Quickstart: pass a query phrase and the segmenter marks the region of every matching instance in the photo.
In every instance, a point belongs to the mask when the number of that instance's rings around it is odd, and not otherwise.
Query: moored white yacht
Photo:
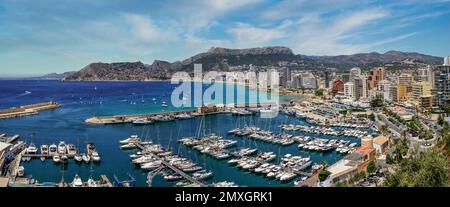
[[[52,162],[58,163],[62,160],[61,159],[59,155],[54,155],[52,159],[54,161]]]
[[[60,141],[58,145],[58,153],[61,154],[66,154],[66,145],[64,141]]]
[[[68,160],[68,156],[64,154],[65,155],[61,155],[60,160],[61,163],[66,163]]]
[[[138,142],[140,141],[140,137],[139,139],[138,135],[131,135],[131,136],[124,140],[119,141],[120,144],[127,144],[131,143]]]
[[[38,150],[38,149],[35,145],[34,143],[30,143],[28,147],[26,149],[26,153],[29,154],[36,154]]]
[[[151,120],[145,119],[137,119],[133,121],[132,120],[132,124],[137,126],[142,125],[146,125],[155,123]]]
[[[100,162],[101,159],[98,153],[99,152],[94,151],[93,153],[92,151],[91,157],[94,162]]]
[[[49,153],[49,150],[48,145],[41,145],[40,150],[41,154],[44,154],[45,155]]]
[[[91,159],[89,155],[84,153],[82,155],[82,160],[87,163],[89,163]]]
[[[55,144],[53,144],[49,146],[48,154],[50,155],[54,155],[58,153],[57,150],[57,145]]]
[[[74,156],[74,160],[77,162],[82,162],[83,160],[82,155],[80,154],[75,154]]]
[[[67,146],[66,144],[67,152],[68,155],[72,155],[72,156],[78,153],[77,152],[75,145],[71,144],[68,144]]]

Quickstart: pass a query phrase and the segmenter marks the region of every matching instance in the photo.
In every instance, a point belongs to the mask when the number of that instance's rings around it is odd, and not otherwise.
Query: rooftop
[[[372,154],[370,153],[374,152],[375,149],[374,148],[370,148],[365,146],[361,146],[361,147],[356,148],[355,153],[363,153],[361,154],[367,155]]]
[[[389,141],[389,137],[382,135],[379,136],[373,139],[373,143],[378,145],[382,145],[387,142]]]

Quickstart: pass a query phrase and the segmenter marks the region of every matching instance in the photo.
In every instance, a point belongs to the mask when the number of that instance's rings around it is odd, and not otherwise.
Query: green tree
[[[329,177],[327,176],[331,175],[331,172],[328,171],[324,169],[320,169],[322,170],[319,170],[318,177],[320,182],[326,181],[325,180]]]
[[[378,171],[378,167],[376,165],[374,161],[370,161],[367,167],[367,172],[370,174],[374,173]]]
[[[371,104],[371,107],[382,107],[384,106],[384,102],[382,98],[378,96],[376,97],[372,100],[370,104]]]
[[[384,126],[383,124],[380,130],[380,131],[384,136],[386,133],[389,129],[389,127],[385,124]]]
[[[340,182],[336,183],[335,187],[350,187],[349,183],[346,181],[338,181]]]
[[[374,114],[375,113],[371,113],[368,117],[371,121],[375,121],[375,117],[376,118]]]
[[[443,126],[445,121],[444,120],[443,116],[441,115],[439,115],[437,122],[440,126]]]
[[[329,166],[328,165],[328,162],[324,160],[324,162],[323,160],[320,164],[325,167]]]
[[[315,91],[315,96],[322,97],[324,95],[323,90],[324,89],[319,89]]]
[[[389,153],[388,155],[387,153],[386,158],[386,164],[394,164],[394,161]]]
[[[398,187],[406,186],[409,187],[441,187],[448,186],[450,177],[449,174],[450,165],[448,161],[447,155],[442,152],[435,149],[430,149],[430,150],[417,154],[406,159],[399,165],[400,169],[398,169],[395,173],[386,175],[385,186]]]

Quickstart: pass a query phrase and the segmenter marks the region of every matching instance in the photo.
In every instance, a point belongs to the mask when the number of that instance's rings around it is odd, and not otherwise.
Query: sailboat
[[[71,187],[82,187],[83,185],[83,183],[81,179],[78,174],[76,174],[71,184]]]
[[[74,159],[77,163],[81,163],[83,161],[82,156],[79,152],[74,155]],[[80,149],[79,146],[79,137],[78,139],[77,148]]]
[[[93,169],[93,165],[91,161],[90,165],[90,169],[89,173],[90,172],[88,181],[87,182],[87,186],[90,187],[98,187],[98,183],[93,179],[93,174],[94,170]]]

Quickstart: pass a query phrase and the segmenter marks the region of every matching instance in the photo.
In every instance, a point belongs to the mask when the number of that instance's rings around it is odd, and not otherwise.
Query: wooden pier
[[[203,183],[195,179],[186,173],[174,166],[169,163],[162,158],[152,153],[151,155],[155,157],[159,160],[160,160],[163,165],[169,168],[180,175],[181,176],[187,180],[191,182],[200,186],[201,187],[205,187],[207,186]],[[144,150],[145,148],[144,146],[138,143],[136,143],[136,145],[139,149]]]

